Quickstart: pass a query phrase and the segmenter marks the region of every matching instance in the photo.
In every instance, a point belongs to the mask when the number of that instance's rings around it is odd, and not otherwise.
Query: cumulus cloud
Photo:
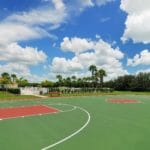
[[[64,5],[62,0],[54,0],[50,2],[54,3],[52,8],[50,4],[47,6],[34,9],[28,12],[23,12],[18,14],[13,14],[1,21],[0,26],[0,62],[4,62],[4,64],[0,66],[2,72],[6,71],[4,72],[14,73],[22,75],[26,75],[26,77],[32,76],[30,72],[30,66],[37,65],[40,63],[46,62],[45,61],[47,57],[45,53],[41,50],[28,46],[22,47],[22,46],[18,44],[18,42],[35,39],[45,37],[45,36],[54,38],[54,36],[49,33],[43,28],[40,26],[49,23],[52,27],[56,26],[59,27],[59,24],[64,21],[65,11],[65,5]]]
[[[83,52],[89,50],[93,48],[93,42],[91,42],[91,41],[87,39],[83,39],[75,37],[70,39],[67,37],[66,36],[63,40],[63,42],[61,44],[61,48],[62,50],[67,52],[68,51],[75,52],[73,53],[78,53]]]
[[[42,76],[36,75],[32,73],[31,72],[28,66],[24,64],[16,63],[11,63],[13,62],[5,64],[4,65],[0,65],[0,74],[4,72],[8,72],[10,74],[14,73],[16,74],[18,78],[23,77],[25,79],[27,79],[31,82],[40,82],[47,79],[47,78],[46,76]]]
[[[143,50],[143,52],[142,50],[140,54],[136,54],[132,59],[130,57],[128,60],[127,65],[130,66],[146,65],[150,65],[150,51],[148,50]]]
[[[27,66],[25,65],[20,64],[16,63],[6,63],[8,64],[0,65],[0,74],[4,72],[6,72],[10,73],[14,72],[18,75],[22,75],[29,74],[30,71],[29,70]]]
[[[150,1],[148,0],[142,0],[144,1],[138,0],[121,0],[121,6],[120,6],[122,9],[123,10],[130,14],[137,13],[141,13],[141,12],[146,10],[149,9],[150,3]]]
[[[127,13],[127,18],[125,24],[126,27],[123,35],[121,39],[122,39],[123,42],[125,42],[130,39],[132,39],[135,43],[139,42],[146,43],[144,44],[150,43],[150,33],[149,35],[150,29],[150,20],[149,22],[150,16],[150,11],[149,7],[150,5],[150,1],[148,0],[121,0],[121,3],[120,8]]]
[[[127,71],[123,69],[122,62],[121,64],[120,60],[123,59],[124,55],[120,50],[119,48],[112,48],[110,44],[100,39],[97,41],[87,40],[89,39],[77,38],[77,37],[69,39],[68,37],[63,38],[68,40],[67,41],[66,43],[65,40],[60,44],[63,51],[68,51],[73,52],[75,56],[71,59],[56,57],[52,60],[51,68],[54,73],[57,74],[62,74],[66,76],[72,75],[74,74],[81,78],[82,74],[90,75],[90,71],[89,73],[88,68],[91,64],[98,66],[98,68],[102,68],[106,70],[108,75],[107,79],[111,79],[116,77],[120,75],[123,75],[128,73]],[[72,39],[76,39],[80,42],[76,43],[76,40],[75,41]],[[90,49],[92,50],[90,51],[86,51]],[[65,43],[65,47],[64,44],[64,43]]]
[[[66,15],[65,6],[62,0],[52,0],[52,2],[54,6],[55,7],[51,7],[50,3],[48,8],[48,6],[42,7],[40,7],[36,9],[34,9],[28,12],[22,12],[18,14],[14,14],[6,18],[5,21],[17,22],[22,23],[33,25],[51,24],[57,24],[62,23],[65,19]]]
[[[5,45],[9,44],[13,42],[20,41],[25,41],[25,40],[41,38],[42,36],[46,36],[47,35],[48,37],[48,33],[45,31],[39,28],[35,28],[20,24],[9,23],[9,22],[7,23],[1,23],[0,26],[0,45]]]
[[[105,42],[101,39],[97,40],[99,41],[94,41],[84,38],[82,38],[74,37],[70,39],[67,37],[65,37],[61,43],[60,45],[62,50],[66,52],[68,51],[72,52],[76,54],[86,51],[91,50],[96,50],[97,55],[99,53],[105,55],[111,55],[111,56],[119,59],[123,58],[123,53],[118,49],[120,48],[113,49],[110,44],[109,44]]]
[[[42,0],[47,5],[43,5],[28,11],[18,12],[4,18],[0,23],[0,63],[4,62],[4,64],[0,66],[1,73],[5,71],[10,73],[23,74],[29,77],[36,78],[38,76],[32,76],[30,70],[30,66],[37,65],[44,62],[47,57],[45,53],[41,50],[28,46],[22,47],[19,43],[23,41],[31,40],[46,37],[55,38],[55,36],[50,34],[51,30],[55,30],[59,28],[61,24],[66,22],[71,15],[78,10],[83,10],[88,7],[92,7],[97,3],[92,0],[77,0],[75,1],[77,5],[74,5],[74,2],[67,3],[66,1],[60,0]],[[72,48],[76,48],[73,51],[79,54],[88,50],[92,48],[94,43],[89,40],[85,39],[80,39],[76,38],[72,39],[66,38],[62,44],[62,49],[65,51],[72,51]],[[55,64],[59,64],[59,62],[63,62],[64,64],[68,64],[67,68],[72,71],[76,71],[80,69],[81,70],[84,66],[79,62],[75,60],[78,58],[68,60],[66,59],[60,59],[58,58],[53,60],[53,67]],[[70,7],[71,4],[76,7],[71,12]],[[81,43],[79,48],[77,42]],[[105,0],[106,3],[110,0]],[[57,65],[55,69],[55,71],[57,70]]]
[[[0,46],[0,62],[3,62],[3,64],[0,64],[0,74],[4,72],[7,72],[11,74],[14,73],[18,76],[21,77],[23,77],[31,81],[40,81],[42,77],[40,77],[36,75],[31,74],[30,69],[28,69],[32,66],[39,65],[37,64],[42,63],[46,61],[47,57],[47,55],[41,50],[39,50],[36,48],[25,46],[27,47],[22,47],[16,43],[12,43],[5,46]],[[37,80],[34,80],[35,79]]]
[[[53,59],[52,66],[52,71],[58,73],[64,73],[62,74],[67,73],[65,74],[69,73],[74,72],[78,71],[77,72],[82,70],[83,68],[82,64],[81,64],[77,61],[75,60],[77,59],[68,59],[56,57]]]
[[[10,62],[14,62],[29,65],[35,65],[37,64],[45,61],[47,57],[45,53],[43,51],[36,49],[38,48],[26,47],[24,48],[20,46],[16,43],[10,43],[12,44],[5,46],[7,47],[0,47],[0,61]]]

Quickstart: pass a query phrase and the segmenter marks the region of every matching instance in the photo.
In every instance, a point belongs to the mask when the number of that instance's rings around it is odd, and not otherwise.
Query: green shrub
[[[4,88],[0,88],[0,91],[6,91],[6,89]]]
[[[20,94],[21,92],[19,88],[10,88],[12,89],[8,89],[7,91],[13,94]]]

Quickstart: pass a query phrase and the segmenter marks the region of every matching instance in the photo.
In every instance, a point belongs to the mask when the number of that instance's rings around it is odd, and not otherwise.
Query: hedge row
[[[19,88],[7,88],[9,89],[5,88],[0,88],[0,91],[6,91],[13,94],[20,94],[21,92]]]

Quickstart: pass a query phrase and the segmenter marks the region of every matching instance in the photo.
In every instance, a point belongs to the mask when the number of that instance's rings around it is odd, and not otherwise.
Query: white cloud
[[[114,49],[115,48],[112,48],[110,44],[105,42],[101,39],[97,42],[96,43],[93,48],[94,49],[96,50],[96,54],[98,55],[102,54],[101,55],[107,56],[107,55],[117,59],[122,59],[124,56],[124,54],[120,51],[118,47]]]
[[[40,37],[45,36],[47,35],[48,37],[48,33],[39,28],[35,28],[29,27],[25,25],[20,24],[8,23],[1,23],[0,26],[0,45],[6,45],[12,43],[10,42],[22,41],[30,39],[42,38]]]
[[[148,0],[141,0],[143,1],[139,0],[121,0],[121,6],[120,6],[122,10],[123,10],[130,14],[137,13],[141,13],[141,12],[146,10],[149,9],[150,3],[150,1]]]
[[[58,28],[60,25],[65,19],[65,5],[64,5],[62,0],[53,0],[52,2],[54,6],[53,8],[50,3],[47,6],[34,9],[28,12],[24,12],[17,14],[13,14],[1,21],[0,26],[0,62],[4,62],[4,65],[0,65],[0,71],[3,72],[16,73],[16,74],[21,76],[23,75],[30,79],[36,78],[36,75],[32,75],[30,72],[30,66],[37,65],[46,61],[47,55],[41,50],[36,49],[38,48],[28,47],[30,46],[21,47],[17,42],[35,39],[44,37],[46,36],[51,38],[55,38],[56,37],[52,35],[46,31],[47,30],[40,25],[50,24],[49,25],[49,26],[54,28]]]
[[[7,17],[3,20],[1,21],[0,26],[0,45],[6,45],[12,43],[10,42],[15,42],[29,40],[34,39],[41,38],[46,36],[52,38],[57,38],[46,31],[47,29],[42,27],[41,25],[47,25],[48,23],[49,27],[48,30],[51,30],[59,28],[61,23],[65,21],[67,13],[66,15],[66,10],[65,5],[62,0],[52,0],[53,6],[49,2],[46,6],[42,6],[32,10],[25,12],[15,13]]]
[[[0,65],[0,74],[4,72],[7,72],[11,74],[12,73],[16,73],[18,75],[22,75],[29,74],[30,71],[29,70],[27,66],[25,65],[24,65],[17,63],[6,63],[8,64]]]
[[[66,74],[72,72],[76,72],[77,70],[77,73],[80,69],[80,72],[83,68],[82,64],[81,64],[77,61],[74,59],[68,59],[68,60],[64,58],[55,57],[53,60],[52,65],[52,71],[55,73],[64,73]]]
[[[14,73],[16,74],[18,78],[23,77],[25,79],[26,79],[31,82],[40,82],[47,79],[47,77],[43,76],[39,76],[31,73],[30,70],[27,65],[18,63],[7,63],[9,64],[0,65],[0,74],[2,74],[4,72],[8,72],[10,74]]]
[[[94,4],[92,0],[77,0],[80,4],[80,6],[85,7],[90,7],[94,6]]]
[[[66,76],[69,76],[74,74],[79,77],[81,77],[82,74],[89,75],[90,75],[90,72],[88,71],[88,67],[92,64],[96,65],[98,68],[102,68],[106,70],[108,75],[107,80],[110,79],[114,78],[120,75],[123,75],[128,73],[127,71],[123,69],[122,63],[120,61],[124,56],[124,54],[118,49],[120,48],[112,48],[110,44],[105,42],[101,39],[97,41],[93,41],[86,39],[74,37],[80,42],[77,42],[73,40],[75,38],[71,38],[71,40],[70,41],[68,37],[64,38],[67,39],[66,42],[64,42],[65,40],[62,41],[61,46],[61,47],[64,52],[64,46],[62,46],[62,44],[63,43],[64,44],[65,43],[65,49],[68,49],[65,51],[70,51],[74,53],[76,55],[71,59],[69,59],[57,57],[54,58],[51,65],[51,70],[56,74],[62,74]],[[93,50],[91,51],[87,51],[89,48]]]
[[[49,6],[41,7],[32,10],[28,12],[23,12],[18,14],[14,14],[6,18],[5,21],[14,22],[24,23],[30,25],[34,25],[51,24],[58,24],[62,23],[65,19],[66,15],[66,9],[64,4],[62,0],[52,0],[52,2],[54,6],[54,9],[49,3]]]
[[[150,69],[142,69],[144,70],[139,70],[135,73],[138,74],[142,72],[143,73],[150,73]]]
[[[5,46],[0,46],[0,62],[3,62],[3,64],[0,64],[0,74],[4,72],[7,72],[11,74],[14,73],[18,76],[21,77],[23,77],[29,80],[30,81],[34,81],[36,82],[41,80],[43,78],[33,74],[32,75],[29,68],[34,65],[37,65],[46,61],[47,55],[41,50],[36,49],[38,48],[26,47],[22,47],[16,43],[12,43]],[[37,80],[34,80],[35,79]]]
[[[96,39],[100,39],[102,37],[98,34],[96,34],[95,37]]]
[[[87,7],[92,7],[96,5],[101,6],[107,4],[109,2],[116,1],[114,0],[76,0],[78,4],[80,9],[83,9]]]
[[[93,48],[93,42],[91,42],[91,41],[87,39],[83,39],[75,37],[70,39],[67,37],[66,36],[63,40],[63,42],[61,44],[61,48],[62,50],[67,52],[68,51],[72,52],[77,53],[83,52],[89,50]]]
[[[74,1],[79,5],[74,5],[74,2],[69,3],[69,4],[65,2],[62,0],[48,0],[46,4],[37,8],[35,8],[29,11],[27,11],[15,13],[7,17],[3,20],[1,21],[0,26],[0,45],[2,44],[6,44],[8,43],[21,41],[34,39],[41,38],[47,36],[51,38],[57,38],[47,32],[53,30],[54,30],[59,28],[61,24],[66,22],[67,18],[71,16],[73,12],[69,9],[69,5],[73,5],[75,7],[74,11],[76,11],[81,8],[85,8],[90,6],[94,6],[94,2],[91,0],[78,0]],[[45,26],[49,26],[46,30]],[[105,0],[106,3],[109,0]]]
[[[103,17],[105,18],[101,18],[100,21],[102,23],[108,22],[111,18],[109,17]]]
[[[71,12],[70,7],[70,5],[74,5],[71,8],[75,11],[76,11],[81,8],[85,8],[91,6],[95,6],[93,5],[97,2],[90,0],[77,0],[73,2],[69,3],[65,2],[62,0],[48,0],[46,4],[37,8],[35,8],[29,11],[19,12],[20,13],[15,13],[7,17],[3,20],[1,21],[0,26],[0,44],[15,42],[40,38],[45,37],[43,36],[48,36],[53,38],[53,36],[45,30],[54,30],[58,28],[59,28],[62,23],[66,22],[67,18],[68,18],[75,12]],[[111,0],[100,0],[99,3],[106,3]],[[48,28],[48,29],[42,27],[46,25],[50,26]],[[78,3],[75,6],[74,3]],[[74,9],[72,8],[75,7]]]
[[[60,27],[60,24],[64,23],[66,20],[71,14],[67,4],[62,1],[64,0],[51,0],[46,6],[42,6],[35,9],[29,10],[31,11],[15,13],[5,18],[0,24],[0,44],[4,44],[9,42],[15,42],[40,38],[47,36],[52,37],[52,35],[46,31],[47,30],[40,26],[43,25],[49,25],[49,26],[48,30],[52,30],[56,29]],[[94,2],[91,1],[93,0],[76,0],[77,4],[75,10],[76,12],[79,7],[78,8],[78,4],[81,7],[94,6]],[[105,2],[109,1],[110,0],[105,0]]]
[[[96,0],[96,4],[100,6],[103,5],[107,4],[105,3],[116,1],[114,0]]]
[[[64,11],[65,9],[65,3],[64,5],[63,0],[52,0],[53,3],[57,11]]]
[[[67,37],[66,36],[63,40],[63,41],[60,45],[62,50],[66,52],[68,51],[72,52],[76,54],[78,54],[82,52],[84,52],[88,50],[95,50],[96,54],[111,55],[111,56],[116,58],[119,59],[123,58],[123,53],[118,49],[120,48],[113,49],[110,44],[109,44],[105,42],[101,39],[100,39],[97,41],[93,41],[88,39],[75,37],[70,39]]]
[[[127,65],[130,66],[146,65],[150,65],[150,51],[148,50],[143,50],[143,52],[142,50],[140,54],[136,54],[132,59],[130,57],[128,60]]]
[[[100,7],[107,4],[107,3],[115,1],[116,0],[74,0],[72,1],[70,0],[65,2],[68,2],[66,3],[66,7],[69,13],[71,12],[71,14],[79,14],[85,10],[86,8],[90,8],[96,6]]]
[[[121,39],[122,39],[123,42],[125,42],[130,39],[132,39],[134,43],[141,42],[146,43],[144,44],[150,43],[150,33],[149,35],[150,29],[150,11],[149,7],[150,5],[150,1],[148,0],[121,0],[121,3],[120,8],[128,14],[126,15],[128,15],[125,23],[126,27],[123,35]]]
[[[60,0],[42,0],[47,5],[36,8],[31,10],[12,14],[0,22],[0,63],[2,62],[6,63],[4,65],[0,65],[0,71],[3,72],[5,71],[11,73],[15,73],[19,75],[23,75],[29,78],[36,79],[39,77],[31,74],[30,70],[30,66],[39,64],[44,62],[47,58],[46,54],[42,51],[35,48],[26,46],[22,47],[17,43],[24,41],[31,40],[39,38],[47,37],[56,38],[48,32],[52,30],[58,29],[61,25],[61,24],[66,22],[68,18],[72,16],[72,14],[78,11],[80,13],[84,9],[88,7],[92,7],[96,4],[95,1],[89,0],[76,0],[78,5],[72,5],[73,11],[69,9],[70,7],[66,1]],[[71,39],[67,38],[62,45],[62,49],[65,51],[71,51],[79,54],[88,50],[92,48],[94,43],[89,40],[85,39],[81,39],[75,38]],[[53,59],[53,69],[58,70],[56,64],[63,63],[64,65],[68,63],[67,67],[70,72],[81,70],[85,68],[84,63],[82,64],[78,57],[71,59]],[[106,3],[110,0],[105,0]],[[78,41],[80,46],[78,46]],[[74,47],[74,51],[73,50]]]
[[[24,48],[20,46],[16,43],[10,43],[12,44],[5,46],[7,47],[0,47],[0,61],[11,62],[19,63],[29,65],[35,65],[45,61],[47,57],[45,53],[43,51],[39,51],[38,49],[30,47],[26,47]]]

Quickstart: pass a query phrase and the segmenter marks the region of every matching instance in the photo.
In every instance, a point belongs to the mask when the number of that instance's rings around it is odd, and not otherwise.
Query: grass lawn
[[[60,95],[61,97],[65,97],[78,96],[94,96],[109,95],[150,95],[150,92],[140,92],[126,91],[115,91],[111,92],[87,92],[83,93],[85,92],[73,93],[66,93],[68,94],[62,93]],[[45,96],[50,96],[50,94],[45,94]],[[57,98],[57,95],[56,96]]]
[[[126,91],[115,91],[111,94],[118,95],[120,95],[118,94],[123,95],[123,94],[130,95],[149,95],[150,97],[150,92],[140,92]]]
[[[36,99],[37,97],[36,96],[28,95],[17,95],[6,92],[1,92],[0,90],[0,101],[3,100],[15,100],[28,99]]]
[[[2,120],[0,120],[0,148],[4,150],[11,150],[9,149],[18,150],[44,150],[48,149],[57,150],[142,150],[140,149],[148,150],[150,146],[150,95],[129,95],[125,94],[121,95],[113,95],[91,96],[84,97],[62,98],[52,98],[43,100],[35,101],[10,101],[0,102],[0,108],[9,107],[23,106],[34,105],[43,105],[49,107],[53,107],[61,110],[59,113],[43,115],[32,116],[28,117]],[[135,99],[141,102],[136,104],[112,104],[105,101],[110,98],[116,98]],[[63,142],[51,148],[46,148],[46,147],[55,143],[62,140],[63,138],[64,142]],[[65,138],[81,129],[81,131],[73,136],[69,139],[65,141]],[[89,115],[82,109],[84,108],[90,115],[90,119],[88,123]],[[82,131],[82,129],[85,124],[85,126]]]

